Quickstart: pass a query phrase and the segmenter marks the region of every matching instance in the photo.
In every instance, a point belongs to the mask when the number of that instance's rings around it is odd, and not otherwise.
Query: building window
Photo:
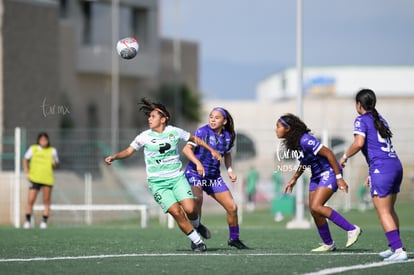
[[[65,0],[59,0],[59,9],[61,18],[66,18],[67,16],[67,8],[68,4],[67,2],[69,1]]]
[[[109,46],[113,45],[116,41],[112,41],[112,29],[111,6],[109,3],[82,1],[83,25],[83,36],[82,38],[83,44],[90,45],[98,45]],[[138,9],[131,6],[120,5],[119,10],[119,38],[130,36],[134,36],[140,41],[145,39],[147,35],[147,28],[148,12],[144,9]]]

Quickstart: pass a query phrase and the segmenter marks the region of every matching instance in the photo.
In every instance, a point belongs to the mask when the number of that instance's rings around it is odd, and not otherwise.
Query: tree
[[[183,123],[196,123],[200,121],[201,111],[201,107],[200,96],[196,93],[190,90],[190,88],[185,84],[163,84],[160,88],[158,94],[159,101],[165,105],[172,113],[172,123],[182,122]]]

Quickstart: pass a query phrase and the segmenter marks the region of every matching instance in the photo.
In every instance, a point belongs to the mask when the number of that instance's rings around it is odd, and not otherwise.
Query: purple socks
[[[389,244],[393,250],[394,251],[398,249],[403,247],[399,234],[398,230],[395,230],[387,232],[385,234]]]
[[[317,227],[318,231],[319,234],[324,244],[328,245],[332,245],[333,242],[329,228],[328,222],[325,223],[325,224],[319,227]]]
[[[238,240],[239,238],[239,226],[237,225],[235,226],[229,226],[229,239],[232,240]]]
[[[331,216],[327,218],[332,221],[335,224],[346,231],[350,231],[355,229],[355,226],[347,221],[344,217],[334,210],[332,210]]]

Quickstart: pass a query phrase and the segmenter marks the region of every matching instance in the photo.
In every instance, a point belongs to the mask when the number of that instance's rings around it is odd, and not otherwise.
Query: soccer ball
[[[124,59],[130,59],[134,58],[137,54],[139,49],[139,45],[137,40],[133,37],[128,37],[121,39],[117,42],[116,47],[117,52],[120,57]]]

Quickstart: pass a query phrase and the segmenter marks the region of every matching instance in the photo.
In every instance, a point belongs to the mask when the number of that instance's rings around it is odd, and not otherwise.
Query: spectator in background
[[[252,165],[248,171],[246,178],[246,192],[248,201],[247,208],[248,211],[254,211],[255,207],[255,200],[256,188],[257,182],[259,178],[259,174],[257,170]]]
[[[41,230],[47,228],[47,223],[50,212],[51,198],[52,188],[54,184],[53,168],[58,168],[59,163],[57,151],[54,147],[50,146],[49,138],[47,133],[43,132],[38,135],[36,144],[30,146],[26,152],[23,161],[23,166],[26,176],[30,183],[28,198],[26,209],[26,220],[23,228],[28,229],[32,227],[31,218],[33,210],[33,206],[36,200],[39,191],[42,190],[44,207],[42,219],[40,226]]]

